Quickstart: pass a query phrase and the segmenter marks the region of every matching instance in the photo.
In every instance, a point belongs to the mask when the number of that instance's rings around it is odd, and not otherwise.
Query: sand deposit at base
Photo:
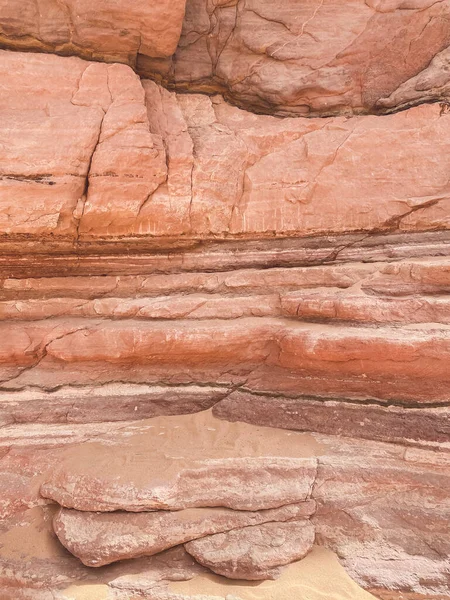
[[[62,600],[106,600],[111,597],[111,589],[106,585],[86,585],[78,586],[74,585],[62,592]]]
[[[257,582],[239,581],[230,581],[223,577],[208,574],[199,575],[188,581],[169,583],[169,590],[188,598],[195,598],[205,595],[214,596],[228,600],[375,600],[374,596],[361,588],[349,577],[333,552],[320,547],[315,547],[307,557],[287,567],[279,579],[272,581]]]

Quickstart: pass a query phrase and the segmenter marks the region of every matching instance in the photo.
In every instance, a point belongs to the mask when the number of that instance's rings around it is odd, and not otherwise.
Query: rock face
[[[186,536],[205,539],[205,556],[198,550],[199,561],[209,560],[213,570],[224,568],[249,576],[266,574],[268,563],[275,569],[285,564],[290,553],[300,551],[300,538],[286,534],[282,546],[270,546],[275,537],[258,530],[259,546],[252,542],[253,555],[247,553],[246,529],[269,522],[271,530],[282,523],[304,523],[307,518],[316,531],[316,543],[334,549],[353,578],[380,598],[405,595],[410,589],[421,598],[446,597],[448,585],[450,539],[447,524],[450,515],[448,453],[396,444],[332,435],[309,434],[218,420],[209,412],[190,415],[154,418],[128,425],[112,424],[106,432],[90,431],[96,440],[74,445],[70,437],[54,441],[52,431],[41,427],[33,448],[22,438],[20,447],[12,448],[2,460],[2,488],[9,492],[2,495],[0,507],[4,516],[4,530],[9,533],[0,552],[7,552],[26,508],[47,514],[46,521],[31,537],[38,549],[46,548],[42,536],[52,536],[53,525],[63,544],[85,562],[119,560],[118,564],[95,569],[84,567],[80,561],[66,552],[62,565],[59,551],[44,569],[42,562],[25,561],[19,550],[7,559],[2,572],[2,585],[11,587],[19,576],[31,590],[52,586],[58,589],[80,579],[111,585],[114,573],[143,578],[144,563],[138,557],[168,545],[185,542],[190,549]],[[149,439],[155,444],[160,440],[164,454],[174,455],[182,446],[184,453],[209,451],[210,462],[231,455],[250,458],[251,452],[294,459],[316,461],[317,472],[305,503],[256,512],[205,508],[176,511],[94,513],[63,508],[55,518],[55,506],[39,494],[40,486],[58,473],[61,465],[79,470],[78,489],[82,484],[81,473],[88,473],[102,446],[117,469],[116,474],[132,476],[133,464],[149,455]],[[169,576],[166,571],[151,576],[151,582],[139,580],[143,595],[154,593],[155,581],[176,577],[170,562]],[[220,543],[220,551],[209,545],[209,526],[222,533],[235,532]],[[107,474],[99,469],[97,476],[98,490],[107,482]],[[249,496],[248,486],[241,486],[240,493],[244,498]],[[156,554],[148,565],[158,565]],[[118,559],[135,556],[129,562]],[[78,493],[75,485],[71,493]]]
[[[213,543],[217,533],[234,529],[238,531],[258,528],[256,524],[274,521],[282,528],[282,522],[309,516],[315,511],[314,501],[306,501],[297,505],[286,505],[278,509],[262,510],[258,512],[232,510],[217,508],[200,508],[175,511],[162,511],[133,513],[125,512],[103,513],[97,512],[89,513],[61,508],[53,522],[54,529],[59,539],[66,548],[87,566],[98,567],[120,560],[152,555],[197,538],[210,539]],[[311,549],[314,539],[314,529],[311,525],[308,530],[309,536],[305,534],[305,549],[307,539],[311,542],[302,556],[295,555],[285,561],[288,563],[302,557]],[[293,531],[288,531],[288,539],[295,548],[297,531],[294,525]],[[273,532],[270,527],[267,531],[263,530],[262,539],[270,540]],[[187,546],[187,550],[195,557],[197,546]],[[302,527],[307,527],[302,520]]]
[[[0,515],[0,599],[48,600],[114,596],[115,600],[178,600],[174,582],[200,581],[185,596],[254,598],[254,591],[237,579],[260,580],[261,597],[360,600],[371,596],[356,587],[305,591],[295,579],[321,551],[312,542],[333,550],[355,581],[381,600],[450,600],[449,480],[450,422],[450,223],[449,0],[229,1],[92,2],[51,0],[20,3],[0,0]]]
[[[28,50],[50,52],[65,55],[73,54],[92,59],[119,62],[135,65],[138,53],[154,58],[169,58],[176,48],[181,30],[185,7],[184,0],[161,0],[153,4],[138,0],[131,5],[122,0],[113,3],[103,0],[94,4],[85,0],[69,0],[61,3],[56,0],[49,0],[43,3],[27,0],[21,4],[20,11],[14,0],[3,0],[0,21],[0,45],[5,48],[16,50]]]
[[[123,510],[133,512],[160,510],[177,511],[190,508],[223,507],[240,511],[253,511],[277,508],[284,505],[302,502],[308,499],[316,475],[317,461],[308,452],[302,457],[289,452],[288,440],[282,436],[273,450],[269,450],[258,432],[246,426],[238,430],[237,439],[232,430],[218,434],[215,424],[206,412],[201,419],[183,425],[183,432],[175,419],[169,420],[160,417],[140,433],[119,439],[113,453],[107,444],[94,442],[68,448],[42,483],[40,491],[43,497],[56,501],[60,505],[82,511],[110,511]],[[239,452],[231,451],[235,443],[239,443]],[[217,447],[215,451],[209,447],[214,443]]]
[[[220,238],[304,236],[357,233],[385,233],[448,228],[450,148],[449,119],[437,105],[426,105],[381,118],[377,116],[321,119],[281,119],[253,114],[227,105],[221,98],[171,93],[148,81],[142,84],[128,66],[89,63],[75,58],[5,52],[0,52],[0,71],[4,87],[4,100],[0,102],[2,144],[10,148],[3,161],[1,185],[0,227],[7,250],[20,235],[33,236],[39,246],[48,236],[73,250],[74,243],[129,239],[140,248],[151,239],[161,238],[160,243],[176,245],[186,237],[191,240]],[[17,210],[11,203],[13,198],[23,198]],[[60,140],[57,150],[52,142],[55,136]],[[11,98],[19,99],[11,110]],[[401,162],[401,170],[391,167]]]
[[[314,527],[310,522],[301,521],[284,523],[268,523],[261,525],[256,525],[208,536],[189,542],[185,546],[186,550],[201,564],[209,568],[216,573],[234,579],[254,580],[276,579],[280,574],[280,566],[303,558],[312,548],[315,536]]]
[[[220,92],[234,102],[253,110],[281,115],[346,114],[383,111],[431,100],[444,99],[448,91],[448,21],[450,8],[448,2],[416,1],[353,0],[344,3],[334,0],[307,0],[300,4],[290,0],[274,3],[267,0],[216,2],[209,0],[188,0],[183,30],[177,51],[172,59],[154,61],[142,55],[138,64],[142,73],[160,77],[165,82],[177,88],[193,91]]]

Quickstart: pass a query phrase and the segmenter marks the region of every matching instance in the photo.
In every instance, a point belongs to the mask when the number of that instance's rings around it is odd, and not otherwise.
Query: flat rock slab
[[[209,412],[194,416],[162,417],[150,420],[148,425],[122,430],[114,441],[108,438],[71,447],[62,452],[60,461],[45,477],[41,490],[42,495],[57,502],[62,506],[83,511],[107,511],[124,510],[134,512],[149,510],[176,510],[199,507],[225,507],[237,510],[253,511],[273,508],[304,501],[309,497],[316,474],[317,462],[314,456],[320,447],[312,437],[299,446],[294,446],[287,432],[276,431],[267,439],[267,429],[254,427],[245,424],[220,426]]]
[[[220,508],[198,508],[175,511],[144,512],[140,513],[116,512],[110,513],[84,512],[62,508],[55,517],[53,523],[54,529],[61,543],[87,566],[98,567],[120,560],[153,555],[186,542],[208,535],[269,522],[282,522],[309,517],[315,510],[314,500],[302,503],[258,512],[242,511]]]
[[[216,573],[232,579],[257,580],[277,578],[281,573],[280,567],[303,558],[311,550],[314,543],[315,533],[314,526],[309,522],[305,520],[280,523],[273,522],[243,528],[208,536],[185,544],[186,550],[201,564],[207,567]]]

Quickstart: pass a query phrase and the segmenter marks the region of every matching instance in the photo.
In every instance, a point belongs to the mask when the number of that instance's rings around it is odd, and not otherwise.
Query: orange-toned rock
[[[207,0],[188,0],[181,39],[173,59],[153,61],[144,56],[139,56],[138,67],[141,73],[155,75],[173,87],[185,90],[225,93],[227,98],[252,111],[273,113],[280,115],[348,114],[395,109],[424,101],[446,99],[449,90],[447,63],[449,36],[446,24],[449,13],[449,3],[430,0],[407,1],[351,0],[343,3],[336,0],[307,0],[299,4],[290,0],[282,0],[276,3],[265,0],[214,3]]]
[[[356,291],[350,290],[343,293],[335,289],[320,289],[314,290],[288,293],[281,298],[281,310],[284,315],[309,321],[352,321],[373,324],[398,324],[423,323],[450,324],[450,296],[408,296],[396,297],[388,296],[383,298],[366,294],[361,290]]]
[[[0,99],[1,126],[0,141],[8,150],[2,161],[0,180],[0,229],[3,234],[54,235],[77,239],[80,220],[90,201],[101,193],[105,198],[120,192],[122,200],[138,211],[140,206],[165,178],[166,171],[165,156],[160,138],[150,133],[144,103],[144,93],[138,77],[127,66],[89,63],[80,59],[0,51],[0,70],[3,83],[3,93]]]
[[[448,385],[450,376],[447,366],[450,343],[448,325],[418,324],[402,329],[393,327],[373,328],[298,322],[291,320],[252,317],[228,320],[143,321],[132,319],[119,320],[67,319],[33,321],[29,323],[0,322],[0,330],[7,341],[1,348],[0,361],[3,388],[12,390],[31,385],[54,389],[60,386],[92,382],[96,385],[127,380],[131,383],[164,385],[197,384],[240,386],[259,392],[318,396],[330,399],[342,397],[355,400],[372,400],[411,404],[447,404],[449,399]]]
[[[312,548],[315,536],[314,527],[310,522],[301,520],[281,523],[273,522],[260,525],[254,525],[208,536],[189,542],[185,546],[186,550],[201,564],[207,567],[216,573],[232,579],[258,580],[263,579],[276,579],[281,573],[281,567],[297,560],[303,559]]]
[[[185,0],[163,0],[150,4],[142,0],[136,0],[131,4],[121,0],[112,4],[106,0],[100,0],[94,4],[86,0],[69,0],[62,4],[55,0],[50,0],[40,4],[28,1],[22,3],[19,10],[14,0],[5,0],[2,4],[2,11],[0,17],[0,47],[16,50],[29,50],[51,52],[64,55],[73,54],[96,60],[114,61],[126,63],[134,66],[138,53],[155,58],[169,57],[175,50],[179,39],[185,8]]]
[[[9,243],[19,242],[18,235],[27,234],[46,250],[64,242],[67,248],[89,248],[94,241],[128,240],[137,248],[152,242],[154,248],[166,244],[181,244],[189,240],[227,238],[360,234],[359,242],[368,234],[447,229],[450,156],[449,114],[440,114],[439,106],[422,106],[388,116],[318,119],[282,119],[249,113],[226,104],[221,98],[170,93],[149,80],[142,85],[128,66],[84,62],[80,59],[1,51],[0,71],[4,85],[4,101],[0,101],[1,143],[11,148],[2,164],[0,226]],[[323,257],[331,261],[346,249],[345,240],[336,240]],[[10,109],[12,97],[20,99],[14,110]],[[400,162],[403,168],[392,170],[392,165]]]
[[[314,502],[310,501],[300,504],[256,512],[231,510],[222,508],[195,508],[169,512],[165,511],[130,513],[117,511],[112,513],[84,512],[62,508],[54,518],[53,527],[61,543],[87,566],[98,567],[120,560],[143,556],[151,556],[188,541],[235,529],[246,528],[273,521],[278,523],[307,517],[315,510]],[[270,528],[265,534],[266,539],[271,540]],[[286,563],[301,557],[297,555]]]

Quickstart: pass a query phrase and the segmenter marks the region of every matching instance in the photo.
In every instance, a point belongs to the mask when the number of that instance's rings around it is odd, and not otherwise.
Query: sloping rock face
[[[277,597],[301,596],[298,585],[282,583],[307,567],[313,542],[336,552],[346,570],[359,584],[383,600],[449,600],[450,324],[450,187],[449,36],[450,2],[421,0],[347,2],[185,1],[90,3],[80,1],[0,2],[0,484],[0,598],[77,599],[77,585],[91,586],[92,598],[180,600],[169,582],[207,579],[221,573],[227,594],[252,599],[236,579],[281,581]],[[333,598],[335,589],[317,590],[317,598]]]
[[[216,2],[209,0],[188,0],[182,35],[173,59],[154,61],[142,55],[138,63],[144,74],[158,75],[164,81],[179,89],[222,92],[231,100],[253,110],[283,115],[346,114],[389,110],[433,99],[445,98],[448,92],[447,49],[449,44],[448,23],[450,8],[448,2],[388,0],[353,0],[344,3],[334,0],[308,0],[299,4],[289,0],[274,3],[267,0]]]

